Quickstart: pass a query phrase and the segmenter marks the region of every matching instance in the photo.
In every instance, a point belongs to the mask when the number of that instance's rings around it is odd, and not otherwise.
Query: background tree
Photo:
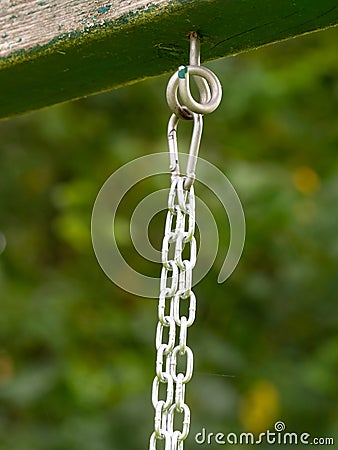
[[[219,264],[197,285],[198,317],[188,339],[196,355],[195,373],[187,392],[193,423],[187,446],[200,449],[193,436],[204,427],[212,432],[264,431],[283,419],[288,431],[307,432],[314,436],[337,436],[338,302],[338,254],[337,235],[338,165],[337,146],[338,142],[337,103],[338,92],[337,29],[331,29],[209,64],[222,81],[224,92],[222,105],[206,122],[201,155],[217,166],[230,178],[243,203],[247,224],[247,236],[243,257],[231,278],[223,286],[216,283]],[[94,199],[107,177],[126,162],[150,152],[166,151],[165,129],[169,114],[164,98],[167,75],[97,96],[61,105],[0,123],[0,288],[0,448],[15,450],[96,450],[146,448],[153,423],[150,389],[154,371],[153,339],[156,321],[156,303],[121,291],[102,272],[91,249],[90,220]],[[152,179],[133,194],[119,213],[118,238],[126,258],[135,263],[137,270],[158,273],[161,268],[138,259],[126,231],[132,204],[158,187]],[[150,228],[153,242],[160,247],[163,217],[158,216]],[[225,220],[219,207],[210,194],[204,193],[219,224]],[[220,240],[224,249],[227,230]]]

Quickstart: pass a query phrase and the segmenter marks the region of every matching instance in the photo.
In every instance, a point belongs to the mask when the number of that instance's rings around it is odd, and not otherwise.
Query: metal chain
[[[187,329],[194,323],[196,308],[196,299],[192,289],[192,271],[196,263],[196,240],[194,236],[195,224],[195,199],[193,185],[188,191],[184,190],[184,176],[173,176],[168,199],[168,209],[165,226],[165,230],[162,247],[162,265],[158,311],[158,321],[156,333],[156,373],[152,388],[152,401],[155,411],[155,426],[150,441],[150,450],[155,450],[157,441],[165,439],[165,450],[183,450],[183,441],[188,437],[190,423],[190,410],[185,401],[185,385],[190,381],[193,371],[193,352],[187,344]],[[189,302],[187,316],[181,313],[181,306]],[[181,420],[181,430],[175,429],[174,423]],[[188,247],[188,255],[184,256],[182,252]]]
[[[197,247],[194,235],[195,227],[195,199],[193,183],[195,178],[195,170],[203,126],[203,114],[213,111],[220,102],[222,94],[221,86],[218,79],[210,70],[200,66],[200,50],[197,34],[192,34],[190,42],[190,66],[181,66],[169,81],[167,89],[167,102],[173,113],[168,123],[168,139],[171,176],[171,185],[168,198],[168,209],[162,246],[162,264],[158,310],[158,321],[156,333],[156,372],[152,387],[152,403],[155,410],[154,430],[150,438],[149,450],[156,450],[158,441],[162,441],[166,450],[183,450],[183,444],[189,434],[190,422],[190,410],[185,401],[185,387],[192,377],[193,371],[193,352],[187,344],[187,330],[194,323],[196,311],[196,297],[192,290],[192,272],[196,262]],[[180,119],[194,120],[194,124],[185,177],[180,174],[177,141],[177,126]],[[189,73],[195,78],[200,94],[200,104],[191,97],[189,85]],[[182,106],[179,102],[178,93],[186,104]]]

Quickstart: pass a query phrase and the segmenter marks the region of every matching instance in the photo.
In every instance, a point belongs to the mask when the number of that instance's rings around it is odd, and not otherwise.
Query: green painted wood
[[[117,0],[108,2],[99,0],[61,0],[47,1],[25,0],[1,0],[0,5],[0,118],[8,117],[64,101],[85,96],[173,70],[181,63],[187,61],[188,47],[187,35],[192,31],[198,31],[202,39],[202,56],[204,61],[226,56],[305,33],[338,24],[338,6],[336,0],[161,0],[154,1],[138,0]]]

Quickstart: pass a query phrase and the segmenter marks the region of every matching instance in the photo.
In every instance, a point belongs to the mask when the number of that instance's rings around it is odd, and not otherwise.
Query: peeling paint
[[[103,6],[99,8],[98,8],[97,12],[99,13],[97,14],[103,14],[109,11],[111,7],[110,5],[105,5],[107,6]]]
[[[27,0],[19,0],[9,4],[0,1],[0,28],[2,35],[8,34],[25,37],[21,43],[6,42],[9,45],[0,47],[0,58],[14,56],[13,52],[29,51],[37,47],[41,48],[49,44],[62,32],[75,33],[85,33],[88,29],[92,30],[97,27],[104,27],[108,24],[119,26],[123,25],[136,18],[143,12],[149,12],[153,9],[157,11],[166,7],[177,0],[136,0],[132,1],[126,0],[117,0],[110,2],[99,0],[58,0],[51,3],[45,1]]]

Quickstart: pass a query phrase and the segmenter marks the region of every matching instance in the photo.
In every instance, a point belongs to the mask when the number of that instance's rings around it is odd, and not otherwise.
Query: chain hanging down
[[[220,102],[222,93],[220,82],[210,69],[200,66],[200,50],[198,36],[194,33],[190,37],[190,66],[181,66],[169,81],[167,89],[167,100],[169,107],[173,113],[168,123],[168,137],[171,177],[171,185],[168,200],[168,209],[162,246],[162,266],[158,307],[158,321],[156,333],[156,374],[153,381],[152,392],[152,401],[155,411],[154,430],[150,438],[149,450],[156,450],[158,441],[162,439],[165,450],[183,450],[183,443],[189,434],[190,422],[190,410],[185,401],[185,387],[192,377],[193,371],[193,352],[187,344],[187,330],[194,323],[196,310],[196,298],[192,290],[192,272],[196,262],[197,247],[194,235],[195,227],[195,198],[193,185],[196,165],[203,127],[203,115],[216,109]],[[194,120],[193,132],[185,175],[180,173],[177,140],[177,126],[180,119]],[[200,103],[196,102],[190,94],[189,75],[193,75],[200,93]],[[186,316],[181,313],[184,307],[188,311]],[[176,428],[178,422],[181,422],[180,430]],[[160,398],[160,391],[163,392],[164,399]],[[179,97],[184,103],[183,107],[179,102]]]

